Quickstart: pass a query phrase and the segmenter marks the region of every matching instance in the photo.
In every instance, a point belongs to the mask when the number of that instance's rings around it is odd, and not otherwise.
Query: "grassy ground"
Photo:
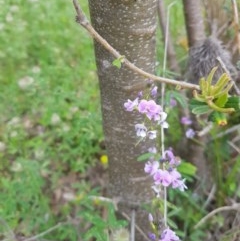
[[[102,136],[99,92],[91,38],[75,21],[75,13],[71,1],[60,0],[56,1],[24,0],[0,0],[0,162],[0,240],[17,240],[37,236],[34,240],[55,240],[62,241],[89,240],[94,235],[99,240],[105,240],[104,229],[118,226],[112,209],[108,207],[108,216],[103,212],[108,222],[104,220],[97,212],[104,209],[98,200],[89,201],[88,197],[102,192],[101,187],[106,185],[103,178],[105,171],[104,167],[99,164],[99,159],[107,160],[102,145]],[[205,199],[196,195],[195,191],[190,189],[182,194],[170,193],[169,200],[177,206],[170,208],[169,217],[174,216],[176,224],[183,232],[178,234],[184,239],[194,241],[203,240],[203,238],[217,227],[222,232],[226,231],[222,216],[217,216],[212,222],[212,230],[206,224],[203,228],[193,229],[194,225],[210,211],[217,207],[214,198],[207,208],[203,208],[205,204]],[[240,166],[239,157],[230,157],[228,143],[215,141],[209,148],[209,152],[216,161],[211,164],[214,170],[222,170],[220,181],[217,191],[222,203],[229,204],[229,199],[239,201],[240,194],[236,179],[239,174]],[[187,45],[182,10],[182,3],[178,1],[171,9],[170,25],[178,62],[182,68],[186,67]],[[161,37],[159,37],[158,46],[159,65],[161,70],[164,49]],[[174,117],[172,122],[178,125],[174,130],[174,137],[180,138],[177,111],[173,111]],[[190,176],[188,184],[194,186],[194,178],[188,173]],[[83,8],[87,11],[87,1],[81,0]],[[239,231],[233,227],[231,232],[235,235]],[[228,167],[228,172],[224,170],[221,166]]]
[[[95,70],[92,42],[84,30],[74,22],[75,14],[71,1],[60,0],[56,2],[32,0],[5,1],[0,0],[0,109],[0,173],[0,239],[9,238],[15,235],[19,237],[28,237],[58,225],[53,233],[55,240],[76,240],[80,232],[79,224],[71,222],[71,210],[69,202],[75,200],[90,188],[85,181],[89,167],[98,161],[100,149],[99,144],[102,138],[101,121],[98,85]],[[85,9],[87,9],[87,1],[81,1]]]

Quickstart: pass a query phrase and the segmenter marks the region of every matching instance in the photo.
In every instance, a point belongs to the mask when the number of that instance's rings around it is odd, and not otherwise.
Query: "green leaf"
[[[183,95],[176,91],[172,91],[172,97],[176,99],[179,104],[184,108],[188,107],[187,106],[187,102],[186,99]]]
[[[182,162],[181,165],[178,166],[178,171],[183,174],[190,176],[195,176],[197,169],[197,167],[192,164],[188,162]]]
[[[225,114],[221,112],[214,111],[209,115],[208,120],[213,122],[221,126],[223,126],[227,124],[226,114]]]
[[[196,107],[202,106],[206,106],[207,104],[205,102],[201,102],[197,100],[194,98],[190,100],[189,105],[191,110]]]
[[[112,65],[118,68],[119,69],[120,69],[125,57],[126,56],[120,56],[119,58],[115,59],[112,63]]]
[[[217,106],[221,107],[225,107],[224,106],[226,103],[228,99],[228,94],[226,93],[221,96],[215,101],[214,102]]]
[[[207,105],[201,105],[203,106],[198,106],[193,108],[192,111],[193,114],[199,115],[207,113],[211,110],[209,106]]]
[[[140,162],[145,161],[154,156],[154,153],[145,153],[141,155],[137,158],[137,162],[138,161]]]
[[[224,107],[227,108],[233,108],[237,111],[238,110],[240,110],[240,97],[232,96],[234,97],[229,97]]]

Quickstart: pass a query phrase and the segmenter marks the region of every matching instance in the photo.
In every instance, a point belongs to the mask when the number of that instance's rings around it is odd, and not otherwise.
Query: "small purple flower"
[[[139,104],[138,107],[138,111],[143,114],[147,113],[148,111],[148,101],[144,99],[142,99]]]
[[[156,86],[155,85],[151,91],[151,95],[154,99],[157,95],[158,87]]]
[[[159,167],[159,162],[155,161],[151,162],[152,161],[148,161],[145,165],[144,170],[145,172],[151,175],[154,175],[157,171]]]
[[[138,97],[141,98],[142,98],[143,94],[143,92],[141,91],[139,92],[138,93]]]
[[[155,241],[156,239],[156,235],[153,233],[148,233],[148,236],[150,240]]]
[[[126,100],[128,101],[124,103],[124,106],[127,112],[128,110],[130,112],[134,110],[134,108],[138,106],[138,98],[137,98],[133,101],[129,100],[131,99]]]
[[[180,124],[187,125],[191,125],[192,123],[192,121],[189,117],[185,116],[183,117],[182,117],[180,122],[182,123]]]
[[[137,136],[142,137],[146,137],[147,133],[147,129],[144,124],[136,124],[135,126],[136,134]]]
[[[148,134],[149,139],[155,139],[157,136],[157,131],[155,130],[151,131],[150,131],[146,134]]]
[[[181,174],[175,169],[174,169],[171,171],[170,172],[172,178],[171,182],[172,186],[172,188],[176,189],[176,188],[180,190],[181,191],[185,191],[183,190],[188,188],[187,187],[185,184],[185,180],[182,180],[181,178]]]
[[[157,152],[157,151],[156,147],[150,147],[148,150],[149,153],[153,153],[156,154]]]
[[[177,101],[173,98],[171,98],[170,101],[170,105],[171,107],[175,107],[177,105]]]
[[[161,237],[159,241],[177,241],[181,240],[179,238],[175,233],[175,232],[168,228],[166,229],[165,229],[161,235]]]
[[[183,192],[183,190],[184,192],[186,188],[187,190],[187,186],[185,184],[185,179],[181,180],[183,179],[179,179],[175,180],[172,184],[172,188],[176,189],[176,188]]]
[[[172,178],[171,177],[170,173],[168,171],[159,169],[154,175],[154,177],[153,175],[155,185],[157,185],[161,184],[166,187],[168,187],[171,183]]]
[[[187,138],[191,139],[195,136],[196,132],[192,129],[191,128],[187,129],[187,130],[185,134]]]
[[[141,100],[138,106],[138,109],[140,113],[145,114],[150,120],[154,119],[152,120],[156,121],[161,119],[160,115],[162,112],[162,108],[161,106],[156,104],[154,100],[150,100],[148,101],[144,99],[142,100]]]
[[[170,165],[173,166],[177,166],[181,163],[180,162],[179,158],[175,157],[173,153],[171,148],[170,148],[164,152],[163,158],[166,160],[168,160]]]

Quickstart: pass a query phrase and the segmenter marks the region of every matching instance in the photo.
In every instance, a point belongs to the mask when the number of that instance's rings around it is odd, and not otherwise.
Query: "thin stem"
[[[198,222],[194,227],[194,229],[196,229],[200,227],[202,225],[210,218],[216,214],[223,211],[240,211],[240,203],[236,203],[231,206],[226,206],[220,207],[216,209],[209,213]]]
[[[32,237],[25,239],[23,240],[26,241],[32,241],[44,236],[49,233],[60,227],[65,224],[67,223],[58,223],[58,224],[41,233]]]
[[[77,1],[78,0],[73,0],[73,4],[75,8],[77,15],[77,22],[85,28],[93,38],[97,41],[117,59],[121,59],[123,64],[127,67],[140,75],[157,82],[164,83],[172,85],[174,85],[178,88],[185,88],[194,90],[200,90],[199,85],[197,85],[181,81],[179,81],[162,77],[157,76],[144,71],[136,66],[132,63],[124,56],[123,56],[115,49],[101,36],[98,33],[92,26],[87,19],[85,15]],[[134,88],[130,86],[127,86],[123,89],[127,91],[129,90],[130,91]]]
[[[168,43],[169,31],[169,21],[170,11],[171,7],[176,3],[174,2],[170,4],[167,9],[167,20],[166,25],[165,44],[164,54],[163,69],[163,75],[164,77],[166,72],[167,54]],[[166,228],[167,226],[167,187],[164,187],[164,224]],[[162,156],[164,155],[165,149],[165,135],[163,126],[161,126],[161,148]],[[165,87],[166,89],[165,83],[162,83],[161,86],[161,104],[163,109],[165,104],[164,100],[165,92]],[[163,163],[163,168],[165,169],[164,165]]]
[[[136,227],[135,223],[135,219],[136,213],[135,209],[132,209],[131,218],[131,232],[130,241],[135,241],[135,225]]]

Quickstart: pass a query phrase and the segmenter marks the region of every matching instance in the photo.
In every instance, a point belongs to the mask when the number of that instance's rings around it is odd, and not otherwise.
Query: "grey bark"
[[[119,206],[121,212],[129,214],[132,207],[136,203],[147,202],[152,198],[151,183],[145,179],[144,168],[143,164],[136,161],[137,157],[142,153],[146,152],[153,143],[148,141],[142,142],[136,146],[137,140],[134,128],[134,124],[143,122],[142,117],[138,114],[126,112],[123,107],[124,102],[128,99],[134,100],[141,88],[134,88],[134,86],[139,86],[147,81],[147,80],[123,66],[119,70],[112,65],[113,57],[101,46],[95,42],[95,52],[101,95],[101,102],[103,121],[103,126],[107,151],[109,158],[109,196],[113,198],[120,198],[123,204]],[[156,19],[156,0],[89,0],[91,20],[94,27],[113,47],[139,67],[148,72],[154,73],[155,67],[155,41]],[[148,227],[147,214],[138,210],[136,219],[138,225],[146,232]],[[123,89],[127,86],[133,86],[131,92]],[[135,240],[144,240],[139,237]]]
[[[197,144],[189,139],[184,138],[181,143],[179,148],[183,150],[182,155],[183,158],[193,163],[197,168],[197,173],[201,181],[201,185],[202,189],[197,191],[201,195],[205,190],[210,188],[211,184],[209,172],[209,166],[207,162],[206,158],[204,154],[204,145],[207,141],[205,136],[201,137],[195,137],[202,145]],[[204,22],[202,14],[202,9],[201,0],[183,0],[184,13],[185,17],[185,23],[187,32],[188,42],[190,48],[199,44],[204,41],[205,37],[204,26]],[[198,123],[197,116],[191,115],[193,122],[193,128],[196,130],[200,130],[202,127]],[[189,76],[189,82],[194,83],[198,83],[198,80],[194,80],[195,76]],[[184,147],[185,144],[188,148],[186,150]],[[191,69],[190,64],[189,65],[190,69]],[[192,70],[187,70],[191,72]],[[197,56],[194,57],[197,59]]]
[[[185,17],[188,40],[189,47],[191,47],[197,43],[198,42],[204,40],[205,36],[204,26],[204,22],[202,14],[202,4],[201,0],[183,0],[184,13]]]

